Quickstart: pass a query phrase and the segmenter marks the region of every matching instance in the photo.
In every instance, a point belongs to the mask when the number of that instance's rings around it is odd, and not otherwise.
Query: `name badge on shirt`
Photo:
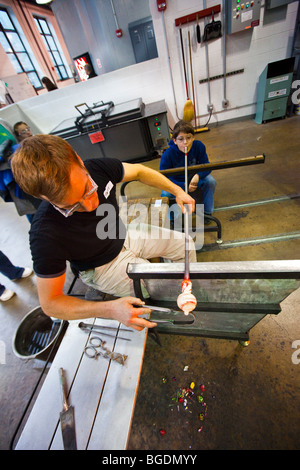
[[[109,181],[106,186],[103,194],[106,199],[109,197],[111,190],[113,187],[114,186],[112,182],[110,181]]]

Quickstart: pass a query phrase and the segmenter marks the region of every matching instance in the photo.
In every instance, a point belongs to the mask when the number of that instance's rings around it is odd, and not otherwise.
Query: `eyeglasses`
[[[23,130],[17,133],[20,135],[24,135],[30,132],[31,132],[31,128],[29,127],[28,127]]]
[[[179,141],[180,143],[185,141],[188,142],[189,142],[195,137],[191,135],[191,136],[182,137],[182,136],[176,138],[176,141]]]
[[[53,203],[50,204],[65,217],[69,217],[70,216],[81,206],[83,206],[84,201],[92,195],[98,188],[98,186],[91,177],[87,172],[87,175],[89,179],[89,180],[92,185],[92,187],[84,197],[77,203],[69,209],[64,209],[57,206]]]

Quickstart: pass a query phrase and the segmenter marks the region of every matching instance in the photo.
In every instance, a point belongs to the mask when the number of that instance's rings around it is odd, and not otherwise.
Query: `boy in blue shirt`
[[[169,148],[161,155],[160,170],[175,168],[184,167],[185,163],[185,147],[187,147],[187,160],[188,166],[209,163],[208,157],[206,151],[205,145],[194,138],[194,128],[190,123],[180,120],[174,127],[172,139],[169,143]],[[195,174],[189,184],[188,192],[195,200],[197,205],[201,203],[204,205],[204,214],[208,215],[212,215],[214,208],[214,193],[216,185],[215,179],[211,176],[210,171],[201,171]],[[173,182],[185,190],[185,182],[184,173],[168,177]],[[165,191],[160,196],[174,197]]]

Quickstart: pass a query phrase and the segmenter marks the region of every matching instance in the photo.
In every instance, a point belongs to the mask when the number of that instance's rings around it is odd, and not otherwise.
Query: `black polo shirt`
[[[122,248],[126,234],[126,229],[119,216],[119,209],[116,197],[116,184],[123,179],[124,169],[122,164],[119,160],[111,158],[95,159],[87,160],[83,163],[98,186],[99,207],[93,212],[74,212],[71,216],[66,218],[49,203],[45,201],[41,204],[33,220],[30,231],[30,246],[32,255],[34,272],[40,277],[56,277],[62,275],[66,269],[66,261],[69,261],[74,268],[80,271],[94,268],[105,264],[111,261],[118,255]]]

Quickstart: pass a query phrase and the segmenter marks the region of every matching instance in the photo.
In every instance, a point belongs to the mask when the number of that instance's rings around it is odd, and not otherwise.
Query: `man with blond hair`
[[[139,330],[145,327],[153,327],[156,323],[150,322],[139,316],[151,311],[142,307],[142,301],[135,297],[132,282],[126,274],[127,263],[142,263],[154,257],[160,256],[176,262],[183,262],[185,250],[184,234],[142,224],[125,228],[119,217],[119,210],[116,198],[116,183],[136,180],[174,195],[179,206],[184,211],[184,205],[190,205],[194,211],[194,200],[179,187],[159,173],[143,165],[125,163],[113,158],[101,158],[82,161],[67,142],[59,137],[50,135],[37,135],[24,140],[21,146],[14,154],[11,163],[15,179],[23,190],[35,197],[44,200],[34,218],[30,231],[30,244],[40,303],[45,313],[51,316],[67,320],[95,317],[113,318],[128,326]],[[78,271],[83,282],[104,292],[121,298],[112,301],[94,302],[64,295],[63,290],[65,281],[67,260]],[[190,261],[195,263],[196,257],[193,247],[190,251]],[[107,223],[109,227],[105,233],[100,229]]]

